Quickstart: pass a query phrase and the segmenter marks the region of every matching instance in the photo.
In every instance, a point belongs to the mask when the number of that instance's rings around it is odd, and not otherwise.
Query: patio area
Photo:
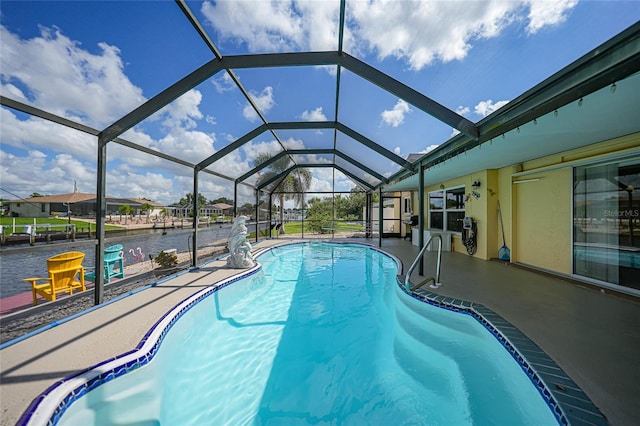
[[[637,208],[640,198],[640,10],[635,2],[559,2],[555,8],[540,7],[541,2],[427,2],[361,2],[354,0],[305,2],[221,2],[176,0],[171,2],[32,2],[4,2],[1,16],[3,89],[0,99],[4,193],[15,216],[34,219],[27,240],[35,244],[36,218],[56,217],[66,210],[68,221],[77,210],[95,220],[94,270],[103,271],[111,216],[149,218],[151,205],[164,220],[170,210],[192,218],[196,226],[181,246],[160,244],[154,254],[168,247],[182,247],[183,263],[198,267],[113,300],[102,273],[95,274],[95,293],[83,293],[91,308],[71,300],[76,312],[55,316],[64,310],[58,302],[28,309],[45,311],[47,330],[0,348],[1,425],[14,425],[38,395],[63,378],[134,349],[163,314],[202,289],[236,275],[217,251],[206,264],[198,251],[205,240],[197,228],[202,219],[215,224],[225,209],[256,223],[255,232],[284,229],[286,222],[301,222],[300,229],[254,244],[253,252],[294,241],[329,239],[370,243],[399,258],[407,270],[419,251],[405,236],[422,245],[434,232],[451,237],[442,259],[440,296],[475,303],[503,326],[522,333],[555,362],[530,364],[562,369],[572,380],[550,382],[546,388],[571,401],[572,424],[603,424],[589,409],[594,403],[611,425],[640,425],[640,221]],[[34,271],[20,261],[4,262],[18,282]],[[4,328],[20,333],[27,319],[0,315]],[[383,235],[381,240],[334,233],[357,223],[359,236]],[[425,274],[433,275],[436,252],[425,253]],[[512,250],[504,262],[491,260],[503,246]],[[24,299],[9,308],[30,306]],[[581,405],[582,390],[591,400]]]
[[[432,292],[485,305],[518,328],[548,354],[582,389],[613,425],[635,424],[640,417],[640,408],[637,403],[640,398],[640,370],[637,355],[640,350],[640,303],[630,298],[602,292],[593,288],[499,262],[480,260],[460,253],[444,252],[442,260],[441,287]],[[213,283],[233,275],[238,270],[225,269],[225,260],[217,260],[114,303],[106,304],[88,313],[4,349],[0,354],[2,373],[0,387],[3,403],[2,425],[13,425],[35,397],[58,380],[107,359],[131,350],[164,313],[189,296]],[[382,249],[400,258],[406,270],[419,251],[410,242],[399,239],[382,239]],[[300,240],[289,236],[262,241],[254,246],[254,252],[273,246]],[[435,262],[435,251],[425,254],[425,274],[429,275]],[[357,239],[353,241],[377,245],[377,240]]]

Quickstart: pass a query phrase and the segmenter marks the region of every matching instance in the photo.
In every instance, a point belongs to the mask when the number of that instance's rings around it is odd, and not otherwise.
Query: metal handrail
[[[410,277],[418,263],[424,254],[425,251],[429,246],[432,242],[434,238],[437,238],[439,242],[438,248],[435,283],[431,286],[435,288],[441,286],[440,279],[440,271],[442,248],[442,235],[432,235],[426,244],[423,246],[418,255],[408,270],[406,275],[404,284],[407,291],[411,294]]]

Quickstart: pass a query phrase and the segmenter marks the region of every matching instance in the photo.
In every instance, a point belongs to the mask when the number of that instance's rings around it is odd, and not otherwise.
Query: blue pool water
[[[392,258],[374,249],[355,245],[310,243],[289,245],[267,251],[258,258],[262,270],[216,291],[185,313],[171,328],[153,360],[146,365],[103,384],[79,399],[66,410],[59,424],[215,425],[364,424],[464,424],[557,425],[556,417],[515,360],[474,317],[425,304],[403,293],[396,283],[397,265]]]

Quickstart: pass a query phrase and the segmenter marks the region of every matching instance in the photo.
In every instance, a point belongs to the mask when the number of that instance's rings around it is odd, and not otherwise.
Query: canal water
[[[46,262],[47,258],[68,251],[81,251],[86,254],[82,265],[86,268],[93,267],[95,258],[95,240],[79,239],[74,242],[58,242],[38,244],[32,247],[27,245],[3,248],[0,252],[0,297],[2,298],[25,292],[31,291],[31,285],[21,279],[29,277],[46,277],[48,273]],[[149,262],[149,254],[154,256],[162,250],[177,249],[178,252],[189,252],[192,244],[192,229],[146,229],[144,230],[131,230],[124,234],[105,238],[105,248],[117,244],[122,244],[124,251],[125,266],[134,264],[142,261],[141,251],[144,255],[144,262]],[[224,224],[198,229],[198,248],[202,247],[228,238],[232,224]]]

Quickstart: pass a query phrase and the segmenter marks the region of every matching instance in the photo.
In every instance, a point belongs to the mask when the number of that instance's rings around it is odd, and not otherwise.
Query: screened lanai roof
[[[328,0],[320,2],[194,2],[3,2],[2,10],[3,144],[16,150],[5,156],[2,163],[19,158],[49,162],[49,169],[71,155],[81,170],[90,172],[96,161],[96,142],[109,147],[107,190],[156,199],[190,191],[192,171],[201,172],[200,187],[211,198],[226,194],[235,182],[247,190],[273,191],[286,173],[304,167],[314,174],[316,189],[335,190],[355,185],[365,190],[414,189],[419,162],[432,180],[485,168],[493,168],[582,144],[638,131],[639,9],[622,2],[587,6],[607,24],[596,30],[592,20],[582,19],[577,26],[561,25],[585,11],[571,2],[554,19],[536,20],[535,2],[497,2],[499,9],[486,2],[373,2]],[[158,180],[169,187],[165,192],[152,188]],[[462,160],[472,150],[477,161]],[[272,158],[265,163],[257,161],[265,153]],[[78,175],[83,185],[91,174]],[[446,160],[456,167],[437,167]],[[583,130],[581,138],[565,136]],[[578,113],[569,107],[580,100]],[[621,87],[612,97],[611,85]],[[518,134],[518,144],[508,144]]]

